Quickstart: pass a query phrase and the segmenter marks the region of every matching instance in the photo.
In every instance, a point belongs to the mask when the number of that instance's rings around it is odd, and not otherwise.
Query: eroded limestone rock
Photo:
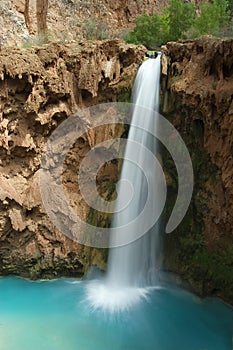
[[[103,41],[103,42],[72,44],[64,46],[56,44],[36,48],[26,49],[9,48],[0,53],[0,152],[1,157],[0,170],[0,274],[13,273],[33,278],[48,277],[59,275],[82,275],[90,264],[97,264],[101,267],[105,265],[106,252],[79,245],[59,232],[50,221],[42,204],[38,183],[40,165],[43,148],[53,130],[64,120],[84,108],[98,103],[116,101],[120,94],[131,87],[137,70],[144,57],[144,48],[124,44],[121,40]],[[120,125],[108,125],[100,130],[93,130],[78,139],[67,156],[64,168],[64,182],[69,200],[83,220],[88,220],[90,209],[80,195],[77,180],[77,168],[87,152],[99,142],[104,140],[111,135],[118,137],[126,130]],[[106,165],[98,174],[98,186],[102,186],[106,180],[117,181],[118,165],[111,163]],[[90,123],[81,112],[80,123]],[[102,191],[106,196],[108,191],[103,185]],[[66,216],[61,207],[59,215]],[[51,167],[57,161],[53,157]]]
[[[169,267],[184,275],[200,293],[220,295],[233,302],[233,282],[232,278],[233,274],[233,233],[232,229],[233,225],[233,115],[232,111],[233,91],[233,39],[218,39],[206,36],[197,40],[171,42],[162,48],[165,56],[163,61],[163,104],[162,108],[164,113],[181,133],[189,149],[192,158],[195,176],[195,183],[193,201],[187,215],[187,222],[182,224],[170,239],[174,241],[177,248],[170,251],[170,258]]]

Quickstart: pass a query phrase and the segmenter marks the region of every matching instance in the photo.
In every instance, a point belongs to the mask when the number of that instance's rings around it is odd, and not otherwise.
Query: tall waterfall
[[[159,252],[160,248],[158,231],[159,227],[158,223],[154,225],[138,239],[136,234],[138,230],[142,231],[150,216],[158,217],[158,206],[160,195],[160,186],[159,177],[149,155],[157,153],[156,139],[151,135],[156,127],[156,112],[159,107],[160,65],[160,55],[155,59],[148,59],[139,68],[133,91],[133,99],[134,105],[131,122],[118,189],[114,216],[112,225],[114,228],[121,227],[121,232],[132,242],[118,247],[118,235],[111,235],[111,245],[117,248],[111,248],[109,254],[107,275],[103,283],[94,282],[90,285],[87,298],[93,307],[114,310],[122,310],[131,306],[143,297],[147,297],[150,286],[155,286],[159,264]],[[140,223],[135,220],[144,208],[149,196],[149,208]],[[130,193],[128,186],[132,189],[132,196],[128,205],[121,209]],[[131,161],[133,153],[135,158],[136,151],[136,162]],[[138,152],[135,148],[135,143],[140,145]],[[130,231],[127,225],[131,222]]]
[[[129,232],[127,224],[136,218],[143,209],[148,198],[148,189],[153,190],[150,194],[149,212],[144,216],[144,220],[148,220],[147,215],[155,216],[158,209],[159,193],[160,189],[156,171],[152,166],[150,157],[148,157],[148,150],[155,154],[157,150],[156,139],[149,134],[148,131],[153,132],[156,127],[156,112],[159,107],[160,63],[160,55],[155,59],[149,59],[144,62],[139,69],[136,79],[133,92],[133,99],[134,107],[131,124],[128,137],[120,179],[113,223],[113,227],[125,226],[124,234],[132,236],[132,241],[137,230],[142,230],[146,223],[141,220],[139,228],[137,221],[130,229],[134,232]],[[123,286],[130,286],[141,287],[154,284],[156,280],[156,272],[159,262],[159,249],[158,223],[140,238],[126,245],[111,249],[109,253],[107,279],[108,283],[116,287]],[[133,190],[132,200],[123,210],[119,210],[127,200],[126,196],[129,192],[126,187],[129,183]],[[134,142],[140,143],[139,151],[136,164],[131,161],[132,154],[136,152]],[[116,247],[115,237],[113,235],[111,245]],[[149,168],[151,171],[145,175],[144,170]]]

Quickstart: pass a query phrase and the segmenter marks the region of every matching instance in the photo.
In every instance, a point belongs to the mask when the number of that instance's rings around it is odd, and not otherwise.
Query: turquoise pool
[[[152,290],[147,300],[142,301],[130,310],[119,313],[110,313],[99,310],[94,312],[85,299],[86,288],[89,282],[66,279],[51,281],[32,282],[25,280],[11,277],[0,279],[0,350],[7,350],[156,350],[232,350],[233,320],[233,309],[217,299],[210,299],[202,300],[192,294],[173,286]]]

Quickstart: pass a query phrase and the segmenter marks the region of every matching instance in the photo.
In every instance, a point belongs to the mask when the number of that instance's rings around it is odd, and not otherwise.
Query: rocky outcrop
[[[113,38],[119,37],[122,38],[125,34],[125,29],[132,27],[135,22],[135,18],[140,15],[145,13],[150,15],[156,12],[160,12],[162,8],[168,4],[168,0],[158,1],[159,0],[133,1],[122,0],[118,1],[106,0],[88,0],[84,2],[79,0],[49,0],[49,4],[47,20],[50,40],[65,43],[74,41]],[[1,25],[0,32],[0,45],[5,46],[13,45],[22,46],[29,46],[41,44],[43,37],[37,35],[36,0],[30,0],[29,5],[29,23],[25,24],[25,0],[1,0],[1,7],[0,11],[1,15],[0,21]]]
[[[191,206],[185,220],[175,232],[167,238],[167,256],[166,267],[174,271],[183,274],[200,293],[220,295],[233,302],[233,205],[233,78],[233,39],[215,39],[211,37],[204,37],[194,41],[172,42],[163,47],[163,73],[162,82],[163,86],[162,111],[171,121],[181,133],[189,149],[192,159],[195,176],[195,185],[193,199]],[[176,180],[176,173],[168,161],[167,165],[173,178],[173,189],[170,187],[170,197],[175,196]]]
[[[83,246],[61,234],[49,219],[42,204],[38,184],[38,176],[43,148],[52,132],[61,122],[84,107],[103,102],[110,102],[120,100],[127,96],[139,65],[144,58],[144,48],[126,44],[116,40],[82,44],[72,44],[64,46],[56,44],[30,49],[9,48],[0,53],[0,152],[1,156],[0,169],[0,274],[7,274],[11,273],[32,278],[50,277],[58,275],[82,275],[91,263],[103,267],[105,262],[106,251]],[[95,130],[76,141],[66,160],[64,174],[64,180],[68,196],[83,220],[90,220],[90,209],[80,195],[76,178],[78,165],[89,150],[108,135],[120,135],[125,131],[117,126],[107,126],[97,135]],[[99,186],[107,179],[117,180],[117,165],[113,162],[100,171],[98,179]],[[80,122],[87,122],[80,117]]]
[[[65,43],[83,40],[88,40],[120,38],[124,38],[127,34],[128,30],[133,28],[137,17],[144,14],[151,15],[155,13],[161,13],[165,7],[169,6],[169,0],[129,0],[131,1],[121,0],[117,1],[111,0],[49,0],[48,14],[47,18],[48,30],[47,38],[52,41],[56,41],[61,43]],[[34,45],[39,45],[46,39],[41,35],[37,35],[36,0],[29,0],[29,12],[25,11],[25,0],[1,0],[0,19],[0,46],[10,46],[15,45],[20,46],[30,47]],[[203,0],[189,0],[199,9]],[[25,26],[25,16],[27,24]]]
[[[7,46],[5,45],[10,45],[14,46],[21,45],[29,38],[29,34],[24,21],[24,16],[19,14],[11,0],[2,0],[0,7],[0,47]]]
[[[150,0],[142,1],[144,0],[131,1],[121,0],[116,2],[112,0],[105,0],[101,1],[103,13],[102,12],[103,18],[109,16],[110,22],[115,23],[116,26],[127,27],[131,24],[135,22],[135,18],[140,15],[143,14],[153,15],[156,12],[161,12],[162,8],[168,5],[168,1],[164,0],[160,1],[154,0]],[[98,7],[98,0],[97,0],[93,2],[95,2]],[[97,11],[94,12],[97,13]]]

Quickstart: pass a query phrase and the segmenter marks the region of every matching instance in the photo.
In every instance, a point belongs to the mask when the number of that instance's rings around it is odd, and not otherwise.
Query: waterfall
[[[139,69],[134,86],[133,95],[134,108],[131,125],[128,137],[128,141],[125,152],[118,191],[118,194],[113,222],[113,226],[116,227],[125,225],[125,235],[129,235],[127,224],[136,218],[142,210],[148,197],[148,188],[150,188],[153,192],[150,198],[150,211],[147,215],[156,215],[159,188],[157,184],[156,174],[153,170],[145,176],[143,170],[152,168],[151,160],[148,156],[148,148],[154,155],[157,150],[157,141],[147,131],[153,131],[156,127],[156,115],[155,111],[158,111],[159,105],[160,62],[160,55],[155,59],[149,59],[144,62]],[[159,262],[159,252],[158,250],[159,242],[158,230],[159,226],[157,223],[152,229],[140,238],[129,244],[111,249],[109,254],[107,280],[110,285],[121,286],[134,286],[141,287],[150,285],[155,283],[156,277],[156,269]],[[127,183],[130,183],[133,189],[133,196],[128,206],[122,210],[117,211],[127,199],[128,191],[126,189]],[[138,164],[134,164],[131,160],[131,155],[135,150],[134,142],[138,142],[141,146],[137,155]],[[139,229],[143,229],[145,223],[142,221],[139,228],[137,223],[131,228],[132,232],[131,237]],[[121,179],[127,180],[126,185]],[[113,240],[111,245],[116,246]],[[146,214],[143,220],[147,220]]]
[[[156,285],[160,261],[159,226],[158,222],[138,239],[136,234],[138,230],[142,231],[150,216],[159,217],[160,180],[156,168],[151,161],[151,154],[156,155],[157,149],[157,140],[151,135],[156,127],[156,112],[159,107],[160,63],[160,55],[155,59],[148,59],[139,68],[133,90],[133,108],[131,124],[124,156],[120,179],[117,190],[117,197],[112,227],[116,228],[121,227],[121,234],[129,238],[129,243],[125,245],[118,244],[118,236],[111,234],[111,245],[117,248],[111,248],[109,254],[107,275],[103,284],[93,283],[88,292],[88,298],[93,307],[107,308],[113,311],[125,309],[135,303],[142,297],[146,297],[150,287]],[[144,208],[149,197],[149,208],[139,224],[136,219]],[[131,199],[125,208],[123,204],[127,202],[127,197],[132,195]],[[136,144],[140,144],[139,151],[134,150]],[[136,153],[136,162],[132,160],[132,155]],[[129,231],[128,223],[131,223]]]

